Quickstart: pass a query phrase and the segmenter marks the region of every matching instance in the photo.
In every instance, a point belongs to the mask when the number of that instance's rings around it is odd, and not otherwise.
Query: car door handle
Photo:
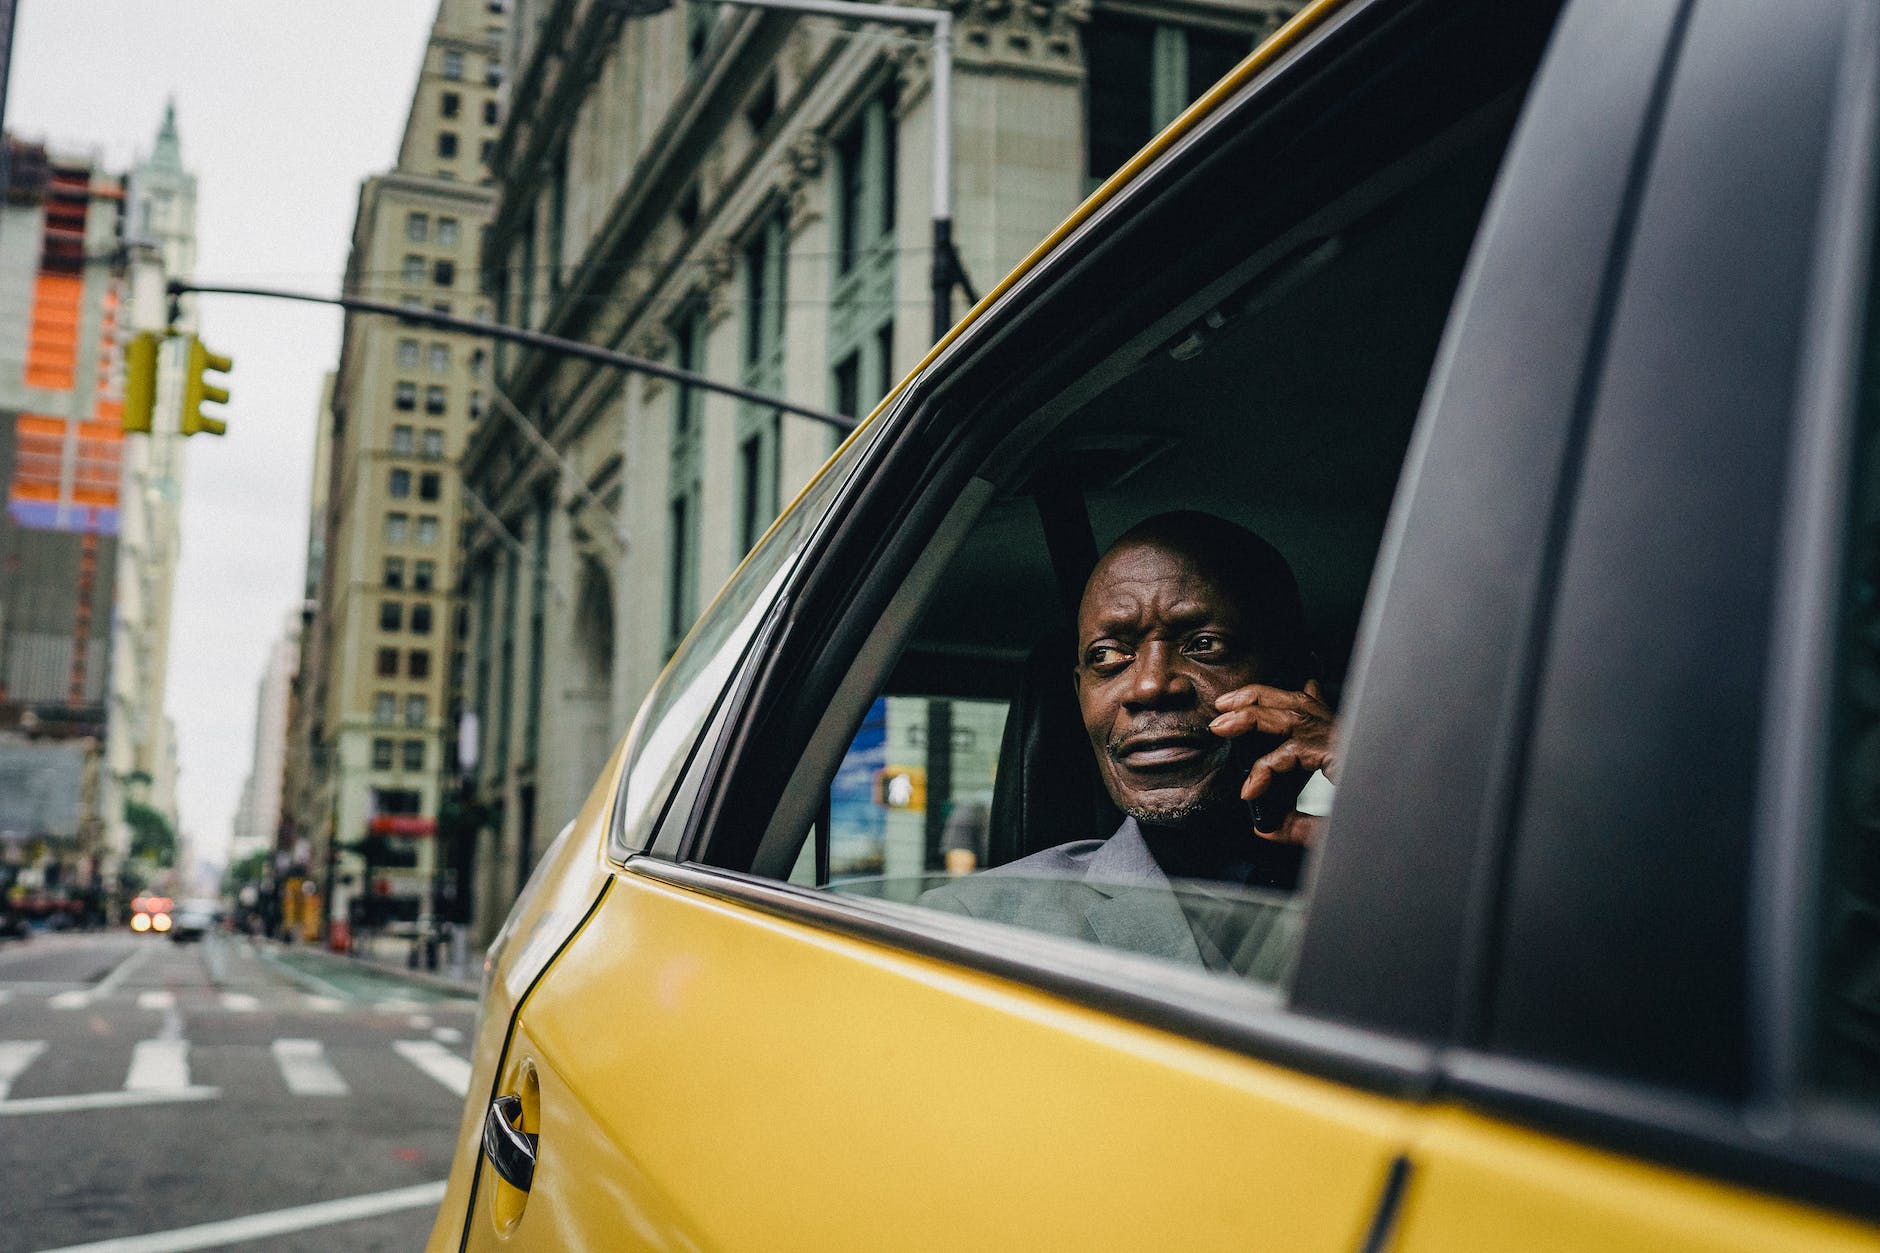
[[[500,1178],[521,1192],[528,1192],[531,1186],[537,1157],[538,1136],[519,1129],[523,1103],[519,1096],[505,1095],[494,1100],[486,1117],[483,1133],[484,1152]]]

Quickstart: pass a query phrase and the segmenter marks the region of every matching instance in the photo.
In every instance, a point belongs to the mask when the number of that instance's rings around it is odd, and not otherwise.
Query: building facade
[[[99,898],[135,845],[133,830],[176,833],[175,739],[163,711],[170,592],[175,572],[176,513],[182,486],[180,442],[173,434],[128,443],[121,430],[123,346],[134,329],[162,324],[161,284],[168,273],[187,273],[194,247],[194,181],[182,167],[174,115],[164,117],[153,152],[128,177],[103,169],[95,156],[7,138],[5,200],[0,206],[0,481],[5,483],[6,511],[0,518],[0,809],[0,885],[12,895]]]
[[[930,158],[935,130],[928,47],[920,34],[738,6],[685,5],[642,19],[595,0],[518,0],[507,45],[508,117],[492,158],[501,191],[482,256],[498,321],[615,347],[711,377],[852,415],[865,414],[932,345]],[[466,524],[463,590],[474,642],[462,700],[476,731],[476,921],[490,935],[550,838],[571,817],[641,698],[706,601],[834,446],[830,427],[723,396],[530,351],[497,349],[492,404],[500,418],[475,430],[462,459],[466,486],[490,511]],[[1296,3],[1051,0],[1024,6],[972,0],[953,5],[952,230],[966,275],[984,285],[999,279],[1111,172],[1297,8]]]
[[[304,840],[307,876],[318,883],[326,917],[378,928],[430,916],[437,867],[435,830],[446,763],[449,678],[462,650],[455,596],[460,496],[454,463],[485,404],[490,358],[487,343],[473,336],[425,331],[379,315],[350,315],[322,424],[320,512],[309,558],[317,573],[296,688],[297,720],[306,738],[306,770],[291,779],[293,809],[282,831],[291,868]],[[438,9],[394,170],[367,180],[361,190],[345,290],[363,297],[466,317],[489,316],[477,282],[477,246],[493,200],[483,162],[498,130],[496,62],[504,16],[486,0],[443,0]]]
[[[299,613],[295,612],[271,648],[257,691],[254,747],[250,771],[244,783],[229,842],[229,864],[233,864],[257,852],[272,852],[278,842],[285,772],[290,695],[299,653]]]

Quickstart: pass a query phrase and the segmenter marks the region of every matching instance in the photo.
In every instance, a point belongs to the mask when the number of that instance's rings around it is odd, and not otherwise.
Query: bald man
[[[1104,786],[1125,820],[1111,835],[1058,846],[924,893],[925,905],[1261,979],[1278,979],[1291,956],[1294,913],[1285,907],[1317,825],[1316,779],[1299,808],[1281,806],[1258,831],[1246,801],[1289,790],[1283,781],[1336,773],[1335,721],[1312,672],[1296,580],[1279,551],[1248,530],[1208,514],[1184,512],[1159,515],[1134,526],[1103,555],[1085,586],[1078,613],[1074,683],[1082,718]],[[1232,741],[1259,736],[1251,766],[1236,764]]]

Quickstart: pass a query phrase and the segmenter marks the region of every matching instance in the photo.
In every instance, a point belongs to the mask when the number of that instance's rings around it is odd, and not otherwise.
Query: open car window
[[[1285,990],[1309,907],[1313,844],[1335,839],[1336,790],[1322,773],[1300,771],[1303,844],[1257,839],[1248,820],[1230,848],[1193,846],[1191,822],[1123,811],[1105,755],[1123,751],[1092,728],[1080,697],[1089,659],[1076,608],[1100,554],[1145,519],[1196,512],[1252,533],[1284,557],[1303,606],[1306,661],[1284,679],[1269,667],[1252,680],[1297,695],[1308,677],[1329,721],[1336,723],[1361,614],[1446,321],[1540,46],[1508,41],[1497,65],[1413,124],[1363,111],[1324,125],[1303,154],[1292,219],[1265,205],[1271,228],[1223,244],[1197,233],[1194,276],[1173,303],[1144,296],[1137,324],[1110,331],[1120,345],[1093,369],[1066,370],[1052,393],[1020,410],[980,410],[989,449],[930,515],[940,519],[790,759],[798,763],[757,845],[750,869],[815,890],[963,917],[1050,935]],[[1241,201],[1211,205],[1222,218],[1253,212]],[[1191,712],[1204,723],[1219,711],[1203,698]]]

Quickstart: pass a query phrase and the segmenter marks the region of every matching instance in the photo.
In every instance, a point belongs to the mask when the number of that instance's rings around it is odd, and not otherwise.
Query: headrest
[[[1074,640],[1067,632],[1050,636],[1030,650],[1004,729],[990,814],[987,862],[997,866],[1040,850],[1068,842],[1108,837],[1122,820],[1102,787],[1074,694],[1073,681]]]

